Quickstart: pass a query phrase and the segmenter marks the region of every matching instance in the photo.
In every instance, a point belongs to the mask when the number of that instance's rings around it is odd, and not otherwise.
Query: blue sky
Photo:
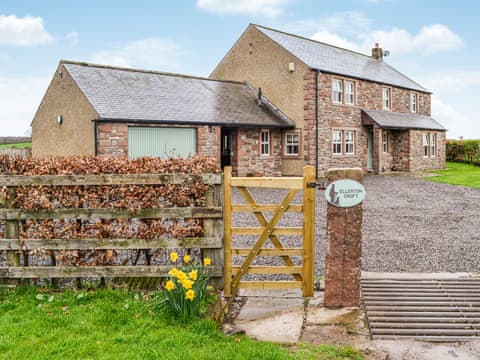
[[[67,59],[207,76],[244,30],[250,22],[256,23],[367,53],[376,41],[391,54],[386,61],[433,92],[432,115],[449,129],[448,138],[480,138],[480,117],[477,113],[480,82],[480,44],[478,40],[480,3],[474,0],[449,1],[445,0],[344,0],[340,1],[308,0],[222,0],[132,1],[86,0],[75,2],[55,0],[0,0],[0,136],[22,135],[29,129],[29,125],[60,59]]]

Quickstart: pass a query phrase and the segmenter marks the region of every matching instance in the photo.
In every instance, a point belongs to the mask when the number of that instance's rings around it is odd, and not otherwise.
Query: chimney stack
[[[383,49],[379,47],[379,44],[377,43],[375,43],[375,47],[373,48],[372,49],[372,57],[377,60],[382,61],[383,61]]]

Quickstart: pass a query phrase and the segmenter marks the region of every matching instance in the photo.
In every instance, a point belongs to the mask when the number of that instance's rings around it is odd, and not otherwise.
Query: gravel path
[[[366,176],[364,183],[367,193],[364,205],[363,246],[362,270],[366,271],[385,272],[480,272],[480,189],[474,189],[434,183],[408,176],[392,175],[388,176]],[[323,191],[317,191],[316,228],[316,276],[324,275],[325,242],[326,238],[325,222],[326,202],[323,197]],[[280,202],[286,192],[272,189],[251,189],[252,193],[258,202],[269,203]],[[234,226],[258,226],[255,217],[241,213],[234,215]],[[288,213],[280,225],[287,226],[301,226],[301,219],[298,214]],[[240,247],[253,244],[255,238],[250,237],[234,238],[235,245]],[[290,246],[299,245],[299,239],[281,237],[285,244]],[[234,201],[241,202],[240,194],[234,192]],[[264,258],[256,263],[268,265],[268,258]],[[301,202],[301,195],[294,201]]]

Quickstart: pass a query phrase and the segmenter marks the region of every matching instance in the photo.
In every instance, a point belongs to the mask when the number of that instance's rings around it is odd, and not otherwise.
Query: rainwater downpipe
[[[315,175],[317,180],[319,178],[318,159],[318,155],[319,147],[318,138],[319,132],[318,125],[319,121],[318,110],[318,77],[319,71],[315,69]]]

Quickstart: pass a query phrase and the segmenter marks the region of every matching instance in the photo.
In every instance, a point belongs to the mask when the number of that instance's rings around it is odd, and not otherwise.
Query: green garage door
[[[133,159],[144,156],[153,157],[160,157],[165,159],[169,157],[179,157],[184,158],[196,154],[196,128],[166,128],[144,127],[129,127],[128,134],[128,152],[129,158]]]

